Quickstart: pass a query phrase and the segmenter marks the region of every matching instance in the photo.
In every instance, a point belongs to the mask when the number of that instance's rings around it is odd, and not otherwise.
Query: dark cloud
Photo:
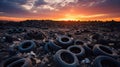
[[[10,2],[20,4],[24,4],[28,1],[26,0],[6,0],[6,2]]]
[[[91,8],[95,10],[97,12],[109,13],[114,14],[115,13],[119,13],[120,11],[119,6],[120,8],[120,0],[106,0],[105,2],[92,7]]]
[[[26,10],[20,6],[20,4],[24,4],[25,2],[26,1],[22,1],[18,0],[19,1],[11,0],[1,0],[0,3],[0,12],[2,12],[12,14],[16,14],[20,13],[20,14],[28,12]]]
[[[106,0],[105,2],[99,5],[99,6],[104,7],[112,7],[110,8],[115,7],[119,7],[120,5],[120,0]]]
[[[37,0],[34,5],[34,6],[38,6],[48,4],[43,0]]]
[[[80,11],[86,14],[110,14],[119,13],[120,15],[119,11],[120,13],[119,5],[120,7],[120,0],[88,0],[90,1],[86,0],[79,0],[78,4],[76,5],[79,5],[75,8],[79,10],[77,11]],[[89,6],[90,5],[92,6]]]

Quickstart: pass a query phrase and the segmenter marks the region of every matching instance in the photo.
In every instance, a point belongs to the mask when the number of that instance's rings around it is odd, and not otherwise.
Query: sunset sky
[[[16,21],[27,20],[27,19],[31,20],[35,19],[36,20],[47,20],[45,19],[54,20],[84,20],[82,21],[87,20],[113,20],[120,21],[120,0],[0,0],[0,20],[12,20]]]

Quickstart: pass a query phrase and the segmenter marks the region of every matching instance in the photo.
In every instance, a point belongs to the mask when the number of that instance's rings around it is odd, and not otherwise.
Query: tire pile
[[[74,29],[75,31],[72,30],[72,32],[71,34],[71,30],[66,32],[67,31],[62,32],[62,34],[58,34],[60,33],[59,30],[50,31],[48,30],[42,31],[44,30],[39,30],[39,28],[33,28],[35,29],[27,28],[9,28],[11,29],[6,29],[0,33],[0,67],[120,67],[120,48],[119,41],[113,39],[115,38],[113,38],[108,37],[112,34],[106,35],[104,35],[105,33],[100,34],[99,32],[93,33],[93,31],[85,29],[86,30],[79,30],[79,31]],[[83,36],[89,36],[86,38],[80,38]],[[85,35],[86,34],[88,35]]]

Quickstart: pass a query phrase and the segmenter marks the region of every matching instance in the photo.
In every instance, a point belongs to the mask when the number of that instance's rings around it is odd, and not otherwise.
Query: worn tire
[[[51,51],[57,51],[62,48],[63,47],[61,47],[56,44],[51,40],[49,42],[45,44],[45,48],[49,53],[49,49]]]
[[[88,44],[84,44],[83,47],[85,50],[86,56],[94,55],[93,54],[93,47],[95,46]]]
[[[0,62],[10,57],[10,56],[9,52],[5,50],[1,50],[0,53]]]
[[[75,40],[74,45],[84,45],[84,42],[80,40]]]
[[[23,58],[15,56],[10,58],[9,58],[1,62],[1,63],[0,67],[7,67],[12,63]]]
[[[19,51],[22,52],[29,52],[34,49],[36,45],[34,41],[30,40],[25,40],[27,41],[24,41],[21,43],[20,44],[18,47]]]
[[[24,58],[19,60],[18,60],[10,64],[8,67],[17,67],[15,66],[20,67],[33,67],[32,64],[31,60],[28,58]]]
[[[82,59],[85,55],[85,51],[83,47],[79,45],[74,45],[70,46],[66,49],[71,52],[79,58],[77,59]]]
[[[27,31],[26,30],[22,28],[19,28],[15,30],[17,31],[15,32],[20,33]]]
[[[93,63],[93,67],[120,67],[120,62],[119,62],[111,57],[105,56],[99,56],[96,58],[95,59]]]
[[[71,37],[65,36],[60,36],[56,39],[58,43],[61,47],[66,48],[71,45],[73,44],[73,39],[69,38]]]
[[[0,40],[2,42],[12,43],[13,41],[13,37],[9,35],[7,35],[3,36]]]
[[[78,59],[77,58],[74,54],[69,51],[61,49],[62,50],[57,51],[55,55],[54,56],[54,60],[57,64],[57,66],[62,67],[77,67],[78,63]]]
[[[45,52],[50,53],[48,52],[53,52],[55,50],[51,48],[47,42],[44,46],[44,48]]]
[[[95,45],[93,49],[93,51],[94,55],[98,56],[99,55],[103,55],[115,58],[118,58],[118,56],[110,47],[102,45]]]

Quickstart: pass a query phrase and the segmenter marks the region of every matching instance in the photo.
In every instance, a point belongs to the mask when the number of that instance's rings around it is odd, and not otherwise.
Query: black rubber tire
[[[51,40],[45,44],[45,50],[47,50],[47,52],[52,51],[57,51],[62,48],[63,47],[61,47],[57,45]]]
[[[43,40],[45,38],[45,34],[44,36],[43,32],[39,31],[40,32],[35,32],[33,33],[34,39],[39,40]]]
[[[53,52],[54,50],[54,49],[50,47],[48,43],[47,42],[44,46],[44,48],[45,52],[50,53],[48,52]]]
[[[33,31],[29,31],[31,32],[27,32],[24,36],[24,39],[30,40],[34,38]]]
[[[84,44],[83,47],[85,50],[86,56],[94,55],[93,54],[93,48],[94,46],[90,44]]]
[[[34,49],[36,45],[34,41],[32,40],[27,40],[22,42],[21,42],[19,46],[18,47],[19,51],[22,52],[29,52]]]
[[[8,67],[17,67],[15,66],[20,67],[33,67],[32,64],[31,60],[28,58],[24,58],[19,60],[18,60],[10,64]]]
[[[16,28],[12,28],[8,30],[8,34],[11,34],[16,33]]]
[[[95,32],[92,36],[92,39],[99,40],[101,36],[100,34],[96,33]]]
[[[78,30],[73,33],[76,35],[81,35],[82,33],[82,32]]]
[[[3,60],[8,59],[8,58],[13,56],[17,54],[17,52],[12,50],[11,48],[7,49],[3,50],[5,49],[2,50],[1,48],[0,53],[0,62]]]
[[[70,51],[61,49],[62,50],[57,51],[55,55],[54,56],[54,60],[57,64],[57,66],[62,67],[77,67],[78,63],[78,60],[76,56],[72,53]]]
[[[97,55],[102,55],[109,56],[114,58],[118,58],[117,52],[116,54],[110,47],[102,45],[95,45],[93,49],[93,51],[94,55],[99,56]]]
[[[116,60],[111,57],[105,56],[99,56],[96,58],[95,59],[93,63],[93,67],[120,67],[120,62]]]
[[[0,62],[10,57],[10,56],[8,51],[2,51],[4,50],[0,51]]]
[[[21,28],[11,28],[13,29],[9,29],[8,32],[9,34],[16,33],[21,33],[27,31],[25,29]]]
[[[50,36],[48,37],[55,38],[56,36],[54,31],[49,31],[48,35]]]
[[[83,47],[79,45],[74,45],[70,46],[66,49],[71,52],[79,58],[77,59],[82,59],[85,55],[85,51]]]
[[[67,36],[60,36],[56,39],[58,43],[58,45],[59,43],[61,47],[66,48],[71,45],[73,44],[73,39]]]
[[[7,35],[3,36],[0,40],[0,42],[2,42],[13,43],[13,37],[9,35]]]
[[[17,33],[21,33],[27,31],[23,28],[17,28],[16,31]]]
[[[45,34],[44,35],[41,31],[35,32],[37,31],[31,31],[27,33],[24,35],[24,38],[29,40],[33,39],[38,40],[42,40],[46,37]]]
[[[12,63],[23,58],[15,56],[13,57],[12,57],[2,61],[0,67],[6,67]]]
[[[80,40],[75,40],[74,45],[84,45],[84,42]]]

